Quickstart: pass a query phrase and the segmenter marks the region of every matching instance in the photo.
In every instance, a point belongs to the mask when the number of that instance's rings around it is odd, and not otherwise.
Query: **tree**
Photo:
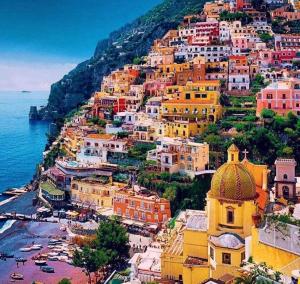
[[[267,109],[263,109],[261,113],[261,117],[265,119],[268,118],[273,118],[275,116],[275,112],[273,110]]]
[[[64,278],[57,283],[59,284],[71,284],[71,281],[69,279],[65,278]]]
[[[108,257],[109,263],[115,266],[118,262],[122,264],[129,256],[129,239],[125,228],[119,224],[118,220],[115,217],[114,219],[101,222],[97,231],[95,243],[96,249],[100,250],[105,251]]]
[[[259,36],[261,40],[265,43],[267,43],[273,40],[273,36],[267,33],[261,33]]]
[[[172,186],[168,186],[165,191],[163,195],[163,197],[167,199],[171,202],[175,200],[176,196],[176,187],[171,185]]]
[[[105,251],[100,249],[93,249],[87,246],[85,246],[82,250],[82,251],[77,250],[74,252],[73,261],[73,265],[77,267],[80,267],[84,269],[88,277],[89,281],[88,283],[91,283],[91,274],[94,273],[107,264],[109,259]]]

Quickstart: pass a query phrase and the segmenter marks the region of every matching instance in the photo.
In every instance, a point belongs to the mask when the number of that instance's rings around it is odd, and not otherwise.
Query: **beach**
[[[46,273],[41,271],[31,258],[35,255],[48,252],[47,244],[50,238],[57,237],[67,236],[67,233],[60,230],[61,223],[32,222],[22,221],[14,221],[10,220],[5,223],[8,224],[7,229],[2,233],[0,233],[0,252],[4,252],[15,255],[13,257],[23,257],[27,259],[27,261],[24,265],[20,264],[18,268],[14,258],[9,258],[5,261],[0,259],[0,284],[11,283],[10,279],[10,275],[13,271],[24,275],[24,280],[15,282],[28,284],[34,281],[39,281],[46,284],[56,284],[63,278],[69,278],[73,283],[87,283],[87,279],[82,270],[64,262],[56,261],[47,261],[48,265],[54,268],[55,272],[53,273]],[[35,214],[36,208],[32,206],[32,198],[35,194],[35,192],[29,192],[0,207],[0,213],[7,212],[11,212],[15,211],[20,214]],[[20,248],[26,246],[30,245],[33,243],[43,245],[43,249],[39,251],[24,252],[20,252]]]

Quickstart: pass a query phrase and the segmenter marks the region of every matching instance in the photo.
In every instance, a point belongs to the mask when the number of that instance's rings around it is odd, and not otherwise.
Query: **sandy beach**
[[[31,284],[33,280],[48,284],[56,284],[63,278],[69,278],[72,282],[72,284],[81,283],[79,284],[87,283],[87,278],[80,268],[77,268],[64,262],[56,261],[47,261],[47,264],[55,269],[55,273],[46,273],[41,271],[31,258],[35,255],[46,252],[49,250],[47,246],[49,238],[56,236],[66,236],[67,233],[60,230],[60,223],[31,222],[15,221],[9,229],[0,234],[0,252],[6,252],[10,254],[14,254],[15,257],[23,257],[27,259],[27,261],[24,265],[20,264],[18,268],[15,259],[0,260],[0,284],[12,283],[10,280],[10,274],[13,272],[23,273],[25,279],[14,283],[22,283]],[[7,212],[11,212],[15,211],[21,214],[35,214],[36,208],[32,206],[32,198],[35,193],[33,192],[29,192],[10,202],[0,207],[0,213]],[[25,252],[21,252],[18,250],[22,247],[32,244],[32,242],[43,245],[43,249],[39,251]]]

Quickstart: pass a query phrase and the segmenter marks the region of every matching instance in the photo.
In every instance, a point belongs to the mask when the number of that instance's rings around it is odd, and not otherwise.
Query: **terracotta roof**
[[[103,139],[107,140],[112,138],[114,136],[110,134],[90,134],[86,136],[88,137],[86,138],[99,139]]]

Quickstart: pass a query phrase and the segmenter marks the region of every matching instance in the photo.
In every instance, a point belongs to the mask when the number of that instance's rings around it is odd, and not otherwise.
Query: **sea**
[[[34,105],[39,107],[47,104],[49,92],[0,92],[0,193],[9,188],[19,187],[23,186],[29,182],[35,173],[37,164],[41,161],[47,138],[46,134],[50,123],[41,121],[29,121],[28,117],[30,106]],[[0,195],[0,201],[8,198]]]

